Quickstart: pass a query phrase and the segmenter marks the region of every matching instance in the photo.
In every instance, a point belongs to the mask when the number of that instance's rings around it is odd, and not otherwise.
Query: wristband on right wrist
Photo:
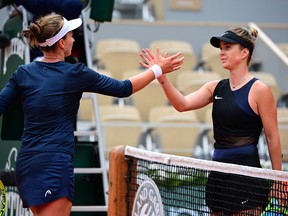
[[[154,74],[156,79],[157,78],[159,77],[162,75],[162,71],[161,67],[157,64],[155,64],[149,68]]]

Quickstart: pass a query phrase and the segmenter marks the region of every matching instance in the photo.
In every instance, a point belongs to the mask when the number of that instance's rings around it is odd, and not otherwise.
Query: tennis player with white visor
[[[74,145],[74,127],[81,97],[84,92],[92,92],[117,97],[127,97],[143,88],[155,79],[163,74],[179,69],[183,62],[184,58],[178,58],[181,54],[180,52],[170,57],[162,57],[159,48],[155,60],[155,65],[140,74],[124,80],[117,80],[94,71],[82,63],[71,64],[65,61],[65,57],[70,56],[74,40],[73,35],[73,30],[79,27],[82,23],[81,19],[67,20],[60,15],[54,14],[40,17],[21,33],[29,42],[30,48],[39,47],[44,56],[40,61],[34,61],[28,64],[19,66],[0,93],[0,115],[4,113],[15,100],[20,100],[24,113],[24,127],[20,149],[16,163],[16,177],[17,187],[24,206],[31,209],[34,215],[47,216],[66,216],[70,215],[74,194],[74,169],[73,165]]]

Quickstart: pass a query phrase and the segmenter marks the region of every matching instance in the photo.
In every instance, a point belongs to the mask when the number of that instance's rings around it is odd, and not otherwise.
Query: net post
[[[128,211],[127,206],[126,199],[127,189],[126,180],[126,176],[128,168],[128,164],[125,160],[125,146],[115,146],[109,153],[109,176],[108,199],[108,215],[111,216],[126,216]]]

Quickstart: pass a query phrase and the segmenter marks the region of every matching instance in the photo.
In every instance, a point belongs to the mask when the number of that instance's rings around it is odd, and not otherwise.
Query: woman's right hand
[[[178,57],[183,53],[179,52],[171,56],[168,56],[168,54],[165,54],[163,57],[159,48],[157,48],[157,52],[156,57],[147,47],[146,49],[142,49],[142,51],[140,54],[140,55],[143,60],[143,62],[139,60],[139,64],[145,68],[149,68],[155,64],[157,64],[161,67],[162,71],[163,74],[167,73],[180,69],[184,61],[184,57],[178,58]]]

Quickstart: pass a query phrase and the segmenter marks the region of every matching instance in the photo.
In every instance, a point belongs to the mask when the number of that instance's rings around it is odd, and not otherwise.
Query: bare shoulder
[[[260,80],[256,80],[254,84],[252,86],[252,91],[256,93],[256,94],[260,94],[271,93],[272,95],[272,92],[269,86],[262,81]]]
[[[272,91],[269,86],[262,81],[261,80],[257,80],[252,86],[251,91],[251,96],[257,101],[262,101],[264,99],[269,101],[274,100],[273,96]]]
[[[215,92],[214,91],[216,87],[220,81],[221,80],[215,80],[207,82],[204,86],[205,87],[211,92]]]

